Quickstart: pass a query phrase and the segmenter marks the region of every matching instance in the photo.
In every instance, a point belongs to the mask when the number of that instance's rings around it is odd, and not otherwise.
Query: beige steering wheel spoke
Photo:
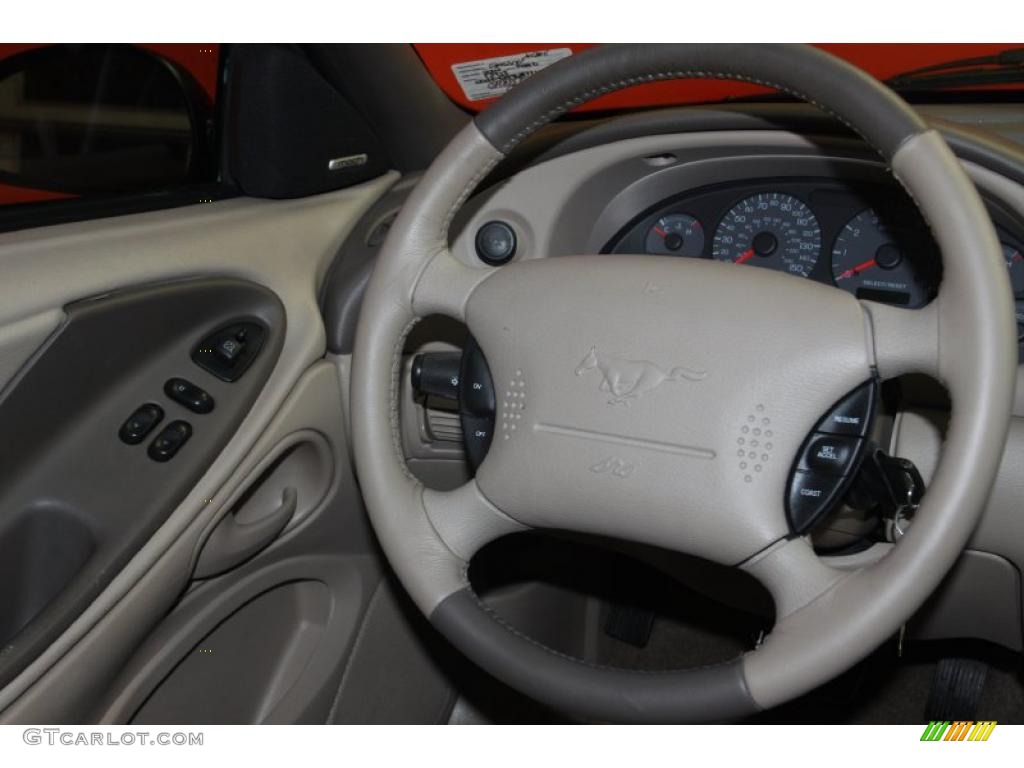
[[[831,567],[815,553],[807,538],[795,538],[780,541],[739,566],[760,581],[769,591],[774,599],[776,611],[776,623],[812,602],[849,574]]]
[[[504,535],[525,531],[529,528],[506,515],[483,496],[474,478],[458,488],[448,491],[425,489],[423,493],[423,503],[427,516],[440,538],[453,553],[467,562],[485,545]]]
[[[431,257],[413,289],[412,303],[414,313],[420,317],[436,314],[446,315],[459,320],[465,320],[465,306],[475,289],[494,272],[494,268],[470,267],[455,258],[448,249],[444,249]]]
[[[872,348],[876,369],[881,379],[888,379],[909,373],[920,373],[939,378],[939,301],[934,301],[922,309],[906,309],[864,300],[862,304],[867,315],[869,324],[867,332],[869,344]]]

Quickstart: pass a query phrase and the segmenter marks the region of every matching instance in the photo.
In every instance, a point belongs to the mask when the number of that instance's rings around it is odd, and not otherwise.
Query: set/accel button
[[[840,476],[847,474],[862,442],[859,438],[855,438],[833,435],[817,434],[812,438],[804,452],[799,469],[804,470],[812,470]]]

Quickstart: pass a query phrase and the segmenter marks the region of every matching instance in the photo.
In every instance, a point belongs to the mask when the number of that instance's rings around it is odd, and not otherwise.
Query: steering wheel
[[[871,652],[914,613],[954,563],[978,520],[1000,460],[1008,427],[1016,368],[1012,297],[996,234],[978,194],[943,139],[895,94],[861,71],[817,49],[801,46],[697,45],[624,45],[594,48],[534,75],[469,123],[436,159],[405,204],[381,252],[363,303],[352,365],[351,405],[356,466],[370,516],[387,558],[415,603],[448,640],[487,672],[533,698],[580,717],[617,721],[706,721],[739,717],[780,704],[826,682]],[[941,251],[945,273],[937,299],[918,311],[858,300],[844,291],[774,272],[707,260],[588,255],[519,261],[498,268],[460,262],[448,249],[448,225],[473,190],[519,141],[569,109],[617,89],[657,80],[700,77],[741,80],[769,86],[816,105],[846,123],[880,154],[929,222]],[[523,635],[483,605],[468,585],[468,561],[481,546],[501,535],[530,528],[571,530],[657,545],[746,570],[768,587],[776,605],[776,625],[761,646],[728,663],[660,673],[600,667],[559,653]],[[790,468],[805,438],[830,407],[865,380],[925,372],[945,384],[954,403],[943,455],[911,528],[882,559],[857,571],[838,570],[816,555],[807,539],[790,531],[784,501]],[[450,493],[425,489],[407,470],[399,440],[398,400],[403,340],[419,318],[442,313],[467,323],[493,373],[497,403],[495,438],[474,479]],[[596,349],[640,365],[644,383],[623,403],[613,382],[586,373],[588,356]],[[758,473],[740,468],[736,447],[752,418],[773,435]],[[601,472],[602,463],[630,471]]]

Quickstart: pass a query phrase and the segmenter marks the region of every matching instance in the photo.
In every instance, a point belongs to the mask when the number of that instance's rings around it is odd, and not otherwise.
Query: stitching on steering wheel
[[[413,482],[416,487],[421,485],[420,481],[414,476],[408,466],[402,450],[400,423],[400,389],[402,361],[402,353],[406,339],[412,328],[419,322],[420,318],[415,316],[404,326],[397,339],[393,351],[391,377],[389,392],[390,424],[392,439],[392,445],[399,467],[406,478]]]
[[[505,159],[507,154],[503,153],[492,158],[480,168],[476,174],[467,182],[459,196],[453,202],[446,215],[441,227],[441,237],[447,249],[447,239],[450,225],[456,214],[484,177],[498,164]]]

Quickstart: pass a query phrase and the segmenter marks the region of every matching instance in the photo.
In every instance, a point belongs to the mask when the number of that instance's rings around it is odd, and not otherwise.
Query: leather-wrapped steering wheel
[[[596,48],[553,65],[523,83],[464,127],[426,172],[391,228],[364,298],[352,366],[351,409],[357,471],[373,524],[390,563],[419,608],[457,648],[491,674],[539,701],[583,717],[623,721],[704,721],[738,717],[788,701],[841,673],[884,641],[919,607],[956,560],[978,520],[1000,460],[1011,410],[1016,362],[1012,296],[996,235],[979,196],[946,143],[901,99],[870,76],[820,50],[802,46],[696,45],[625,45]],[[708,260],[586,255],[514,262],[499,268],[460,262],[448,250],[448,225],[477,185],[523,138],[573,107],[611,91],[654,80],[705,77],[765,84],[816,105],[846,123],[877,151],[920,208],[940,247],[945,272],[936,300],[919,310],[877,304],[818,283]],[[599,667],[548,649],[503,622],[479,601],[467,582],[468,561],[479,548],[501,535],[531,528],[571,530],[661,546],[746,570],[769,588],[776,605],[776,625],[761,646],[726,664],[656,673]],[[838,570],[816,555],[807,539],[790,533],[784,506],[789,470],[805,438],[834,403],[867,379],[926,373],[945,384],[954,403],[943,455],[911,528],[883,559],[857,571]],[[440,313],[465,321],[486,356],[497,391],[496,435],[474,479],[450,493],[425,489],[405,467],[397,423],[403,340],[418,318]],[[593,347],[694,375],[647,388],[626,406],[576,371]],[[750,417],[771,425],[770,457],[755,477],[736,462],[737,440]],[[597,473],[590,469],[605,458],[628,462],[631,473]]]

